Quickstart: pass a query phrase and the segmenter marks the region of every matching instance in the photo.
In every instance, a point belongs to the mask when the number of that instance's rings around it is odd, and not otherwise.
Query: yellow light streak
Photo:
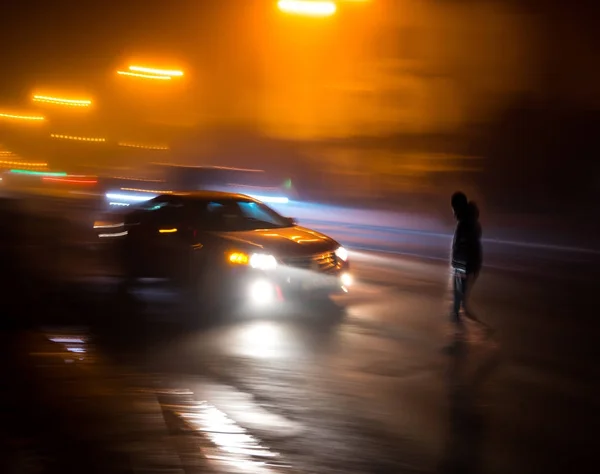
[[[167,70],[152,68],[145,67],[132,65],[128,68],[129,70],[138,73],[142,73],[155,75],[175,77],[181,77],[185,74],[180,70]]]
[[[119,179],[131,181],[152,182],[165,182],[164,180],[158,179],[139,178],[122,176],[114,176],[111,178],[115,179]]]
[[[51,137],[57,139],[71,140],[75,141],[94,142],[106,142],[106,138],[94,137],[89,137],[75,136],[56,134],[50,134]]]
[[[178,229],[176,228],[172,228],[170,229],[159,229],[159,233],[163,234],[166,233],[174,233],[178,231]]]
[[[12,114],[4,113],[0,113],[0,118],[4,118],[16,120],[31,121],[44,121],[46,117],[40,116],[26,115]]]
[[[336,4],[332,1],[317,1],[295,0],[280,0],[277,5],[281,11],[288,13],[300,15],[320,17],[331,16],[336,12],[337,8]]]
[[[121,190],[124,191],[140,192],[144,193],[161,194],[173,194],[173,191],[169,190],[152,190],[136,188],[132,188],[122,187]]]
[[[168,150],[169,148],[168,146],[160,145],[148,145],[132,143],[124,142],[120,142],[119,141],[118,146],[134,148],[146,149],[157,150]]]
[[[43,162],[32,162],[10,161],[0,161],[0,166],[22,167],[29,168],[43,168],[48,166],[48,164]]]
[[[0,166],[9,166],[12,168],[16,167],[21,168],[44,168],[48,167],[48,163],[35,163],[23,161],[8,161],[2,160],[4,161],[0,161]]]
[[[59,105],[63,105],[75,107],[88,107],[92,105],[92,101],[87,99],[67,99],[55,97],[40,95],[33,95],[33,101],[36,102],[49,103]]]
[[[142,74],[132,72],[124,71],[117,71],[117,74],[125,76],[129,76],[133,77],[149,79],[164,80],[172,80],[171,76],[158,75]]]

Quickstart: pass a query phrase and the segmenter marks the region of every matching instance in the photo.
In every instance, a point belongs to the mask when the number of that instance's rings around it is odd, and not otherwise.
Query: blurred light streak
[[[173,228],[169,229],[159,229],[159,233],[163,234],[168,233],[175,233],[179,230],[176,228]]]
[[[336,4],[332,1],[322,1],[290,0],[279,0],[278,5],[279,9],[284,12],[293,14],[319,17],[330,16],[334,14],[337,9]]]
[[[0,113],[0,118],[5,118],[14,120],[33,121],[37,121],[37,122],[46,120],[44,119],[46,118],[42,116],[32,115],[26,115],[14,114]]]
[[[16,154],[10,151],[0,151],[0,156],[4,156],[9,157],[16,156]]]
[[[143,149],[158,150],[169,150],[169,147],[164,145],[148,145],[132,143],[122,142],[118,142],[118,146],[124,147],[137,148]]]
[[[37,171],[18,169],[12,169],[8,172],[15,174],[22,174],[36,176],[43,176],[60,177],[67,176],[67,172],[53,172]]]
[[[28,167],[33,168],[43,168],[48,166],[48,164],[43,162],[31,162],[9,161],[0,161],[0,166],[16,166],[28,168]]]
[[[119,228],[123,226],[124,224],[122,221],[121,223],[113,224],[94,224],[93,228],[96,229],[115,228]]]
[[[94,137],[89,137],[75,136],[56,134],[50,134],[50,137],[57,139],[60,139],[78,141],[91,142],[102,143],[106,142],[106,138]]]
[[[87,351],[83,348],[77,347],[67,347],[67,349],[69,352],[80,353],[84,353]]]
[[[185,74],[180,70],[167,70],[138,66],[132,65],[134,66],[129,66],[128,70],[138,73],[143,73],[147,74],[156,75],[176,77],[181,77]]]
[[[75,107],[88,107],[92,105],[92,101],[87,99],[67,99],[55,97],[40,95],[33,95],[33,101],[36,102],[49,103],[59,105],[63,105]]]
[[[151,182],[165,182],[164,180],[158,179],[135,178],[133,177],[115,176],[111,178],[114,179],[119,179],[132,181]]]
[[[49,338],[50,341],[58,343],[68,343],[83,344],[87,342],[83,339],[79,338],[61,337],[57,337],[53,338]]]
[[[106,198],[113,200],[120,200],[134,202],[142,202],[147,201],[153,198],[152,196],[140,196],[118,193],[106,193]]]
[[[135,77],[140,78],[149,79],[166,80],[170,80],[173,79],[169,76],[154,75],[146,74],[142,74],[125,71],[117,71],[118,75]]]
[[[153,162],[150,164],[161,166],[179,167],[183,168],[198,169],[223,170],[234,171],[251,172],[262,173],[266,170],[257,169],[243,168],[233,167],[217,166],[195,165],[177,164],[173,163],[157,162]]]
[[[128,231],[122,231],[124,232],[113,233],[101,234],[97,235],[101,238],[112,238],[126,236],[128,233]]]
[[[127,206],[131,205],[129,203],[113,202],[109,202],[109,205],[114,206]]]
[[[122,191],[129,191],[145,193],[162,194],[173,194],[173,191],[169,190],[162,191],[160,190],[151,190],[136,188],[121,188]]]
[[[86,184],[97,184],[98,182],[97,180],[93,179],[75,179],[67,177],[63,178],[44,177],[42,181],[59,182],[63,183]]]
[[[289,199],[286,197],[276,197],[264,196],[252,194],[246,194],[249,196],[253,198],[266,203],[281,204],[285,204],[289,203]]]

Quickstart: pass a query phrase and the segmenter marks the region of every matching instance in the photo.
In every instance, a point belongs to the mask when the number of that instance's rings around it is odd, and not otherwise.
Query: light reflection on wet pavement
[[[279,454],[271,450],[234,421],[223,412],[207,401],[196,401],[193,397],[193,392],[184,390],[162,391],[159,397],[163,409],[181,419],[187,428],[199,433],[199,448],[215,469],[221,472],[235,472],[257,474],[265,474],[274,473],[281,469],[285,468],[285,472],[295,472],[290,470],[290,465],[284,462]]]
[[[561,463],[556,462],[568,432],[573,447],[587,442],[584,431],[577,429],[581,413],[573,417],[561,415],[580,402],[585,413],[593,400],[586,398],[586,382],[568,370],[561,376],[558,363],[579,355],[552,351],[565,334],[580,338],[582,352],[590,338],[564,318],[548,316],[540,326],[539,314],[558,315],[562,302],[546,297],[554,291],[543,284],[490,272],[484,274],[473,303],[499,331],[499,341],[489,341],[471,324],[465,352],[455,352],[449,341],[445,319],[446,267],[403,259],[385,262],[367,258],[355,266],[358,278],[363,281],[345,300],[348,305],[347,318],[339,324],[327,325],[277,319],[240,321],[200,331],[167,331],[148,344],[148,349],[135,360],[143,369],[162,374],[163,383],[148,388],[158,399],[168,423],[177,431],[198,433],[197,444],[185,449],[201,453],[217,469],[227,473],[236,467],[247,473],[262,469],[325,473],[492,472],[556,472]],[[78,355],[85,344],[55,334]],[[549,411],[560,430],[547,427]],[[531,439],[551,448],[538,451]],[[176,393],[164,387],[189,387]],[[541,392],[545,396],[543,404],[537,399]],[[567,392],[564,386],[581,387]],[[520,360],[534,360],[525,367]]]

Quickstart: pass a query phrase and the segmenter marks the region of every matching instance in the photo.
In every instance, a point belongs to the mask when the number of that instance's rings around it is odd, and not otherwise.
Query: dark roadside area
[[[0,260],[1,342],[2,386],[0,390],[0,473],[81,473],[181,472],[181,466],[159,405],[152,391],[153,382],[149,375],[143,376],[99,354],[117,354],[124,344],[135,345],[136,314],[119,295],[94,301],[74,284],[65,285],[60,275],[63,245],[68,245],[68,226],[57,217],[44,218],[24,211],[21,201],[2,200],[0,207]],[[69,336],[49,333],[41,328],[70,327]],[[73,335],[73,327],[87,328],[81,338]],[[99,346],[112,351],[96,350]]]

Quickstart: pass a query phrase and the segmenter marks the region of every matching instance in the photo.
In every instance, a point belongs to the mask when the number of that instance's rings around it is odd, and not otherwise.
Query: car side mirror
[[[296,218],[291,217],[287,217],[289,224],[293,226],[298,225],[298,222]]]

